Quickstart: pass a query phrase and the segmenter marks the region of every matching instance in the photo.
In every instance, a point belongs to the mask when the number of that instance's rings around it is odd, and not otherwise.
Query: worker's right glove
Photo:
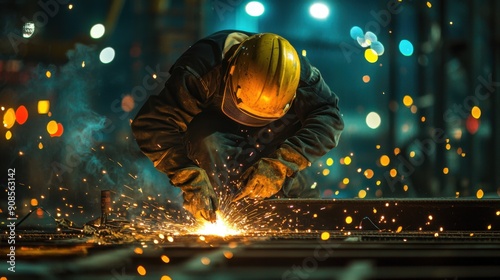
[[[280,191],[287,177],[292,177],[297,172],[302,170],[308,166],[309,162],[306,158],[289,146],[284,144],[273,153],[270,157],[262,158],[245,171],[242,175],[240,180],[239,191],[233,199],[234,202],[247,197],[253,199],[264,199],[272,196]]]
[[[172,184],[180,188],[183,192],[183,197],[184,201],[183,206],[189,212],[197,219],[202,218],[211,222],[216,222],[216,212],[218,209],[218,199],[206,173],[203,169],[196,167],[190,167],[179,170],[175,172],[171,179]]]

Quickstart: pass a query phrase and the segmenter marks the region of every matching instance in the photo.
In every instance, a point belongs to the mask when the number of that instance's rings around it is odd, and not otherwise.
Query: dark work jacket
[[[250,35],[254,33],[234,30],[220,31],[200,40],[191,46],[174,64],[169,71],[171,75],[159,95],[150,96],[135,118],[132,123],[132,131],[142,152],[152,160],[156,168],[170,176],[180,169],[198,166],[188,158],[185,143],[183,139],[189,124],[195,116],[208,110],[222,112],[221,107],[227,60],[222,58],[224,43],[228,35],[233,32],[238,32]],[[338,98],[330,89],[323,79],[318,69],[312,66],[306,58],[300,55],[301,73],[300,81],[292,107],[282,119],[295,120],[300,126],[293,135],[287,136],[283,143],[288,145],[301,154],[311,163],[315,161],[332,149],[337,146],[344,124],[338,108]]]

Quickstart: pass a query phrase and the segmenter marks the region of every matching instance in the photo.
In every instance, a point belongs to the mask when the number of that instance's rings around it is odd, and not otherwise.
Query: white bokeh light
[[[101,24],[96,24],[91,28],[90,32],[90,36],[95,39],[101,38],[104,35],[105,31],[105,27]]]
[[[370,112],[366,117],[366,122],[367,126],[371,128],[371,129],[375,129],[379,127],[381,123],[381,119],[379,114],[375,112]]]
[[[316,18],[317,19],[323,19],[327,18],[329,14],[329,10],[328,6],[322,3],[315,3],[311,5],[309,11],[312,17]]]
[[[101,62],[105,64],[109,63],[113,60],[115,56],[115,52],[113,48],[109,47],[105,48],[100,52],[99,58]]]
[[[245,10],[248,15],[255,17],[257,17],[263,14],[265,10],[265,9],[263,4],[257,1],[251,1],[245,6]]]

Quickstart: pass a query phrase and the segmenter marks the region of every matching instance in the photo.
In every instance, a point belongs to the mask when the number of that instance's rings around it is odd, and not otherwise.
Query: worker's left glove
[[[189,167],[177,171],[172,177],[171,181],[175,186],[180,187],[183,193],[183,197],[184,201],[183,205],[185,209],[193,215],[197,220],[201,218],[214,223],[216,219],[216,212],[218,209],[218,199],[206,173],[203,169],[195,167]]]
[[[288,145],[283,145],[269,157],[261,159],[245,171],[241,177],[239,186],[241,191],[234,197],[233,201],[236,201],[246,197],[254,199],[260,199],[269,198],[280,191],[287,177],[291,177],[297,172],[305,168],[309,165],[309,161],[303,156]]]

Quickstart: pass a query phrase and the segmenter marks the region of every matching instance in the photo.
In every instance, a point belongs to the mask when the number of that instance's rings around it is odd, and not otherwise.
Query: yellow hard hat
[[[225,78],[225,85],[222,110],[228,117],[242,124],[249,126],[263,126],[284,116],[289,109],[295,96],[300,78],[300,61],[297,53],[293,46],[285,39],[279,35],[268,33],[261,33],[249,37],[240,44],[228,61],[228,68]]]

